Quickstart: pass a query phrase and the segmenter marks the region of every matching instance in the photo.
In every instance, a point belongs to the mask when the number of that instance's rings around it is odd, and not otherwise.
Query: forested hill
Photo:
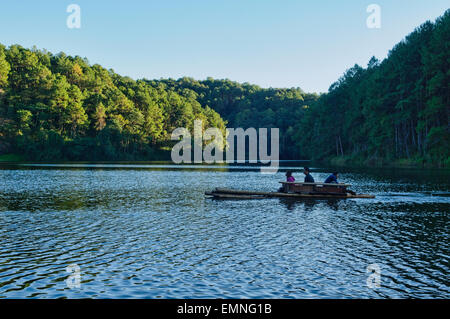
[[[304,156],[317,159],[327,159],[334,158],[336,162],[342,162],[388,165],[400,159],[407,162],[450,167],[450,9],[434,23],[427,22],[419,27],[391,50],[387,58],[381,62],[373,58],[365,69],[357,65],[349,70],[334,84],[330,87],[328,94],[322,96],[305,114],[295,129],[296,133],[297,148],[301,148]]]
[[[450,87],[450,9],[445,14],[434,23],[426,22],[393,48],[386,59],[381,62],[372,57],[366,69],[357,65],[350,69],[322,95],[304,93],[300,88],[282,89],[264,89],[254,85],[210,78],[201,82],[190,78],[158,80],[133,80],[96,65],[90,65],[86,59],[67,56],[63,53],[54,55],[44,50],[26,49],[16,45],[6,48],[0,45],[0,154],[17,153],[30,160],[154,160],[168,155],[160,149],[170,149],[170,134],[175,127],[192,128],[194,119],[202,119],[205,127],[218,127],[223,131],[227,127],[280,127],[281,159],[304,158],[329,161],[340,164],[351,163],[387,165],[400,162],[450,166]]]
[[[18,153],[30,160],[147,160],[160,159],[169,154],[158,151],[171,145],[170,134],[177,126],[192,129],[194,119],[203,119],[204,128],[218,126],[224,133],[226,123],[222,117],[229,121],[229,127],[276,127],[280,128],[281,152],[285,158],[294,158],[302,155],[292,147],[295,126],[306,108],[319,97],[314,94],[305,94],[299,89],[263,89],[257,86],[222,80],[197,81],[189,78],[174,80],[134,80],[119,75],[98,65],[90,65],[86,59],[68,56],[63,53],[54,55],[49,52],[35,49],[29,50],[17,45],[6,48],[0,45],[0,153]]]
[[[0,153],[18,153],[30,160],[145,160],[160,159],[165,155],[160,150],[170,138],[171,132],[178,127],[186,127],[192,129],[194,119],[202,119],[205,127],[219,127],[224,133],[226,124],[219,114],[210,108],[199,103],[195,92],[187,89],[178,93],[162,84],[152,86],[141,80],[137,81],[119,75],[98,65],[90,65],[86,59],[67,56],[63,53],[55,55],[45,51],[24,49],[16,44],[6,49],[0,45]]]
[[[298,159],[302,156],[301,148],[296,147],[295,128],[307,108],[318,100],[319,95],[304,93],[300,88],[280,89],[271,88],[267,89],[246,83],[242,84],[228,80],[216,80],[209,78],[204,81],[197,81],[191,78],[182,78],[178,80],[168,80],[147,81],[152,87],[163,86],[168,89],[173,90],[181,94],[186,90],[190,90],[196,93],[196,97],[200,104],[211,107],[223,117],[231,128],[280,128],[280,157],[284,159]]]

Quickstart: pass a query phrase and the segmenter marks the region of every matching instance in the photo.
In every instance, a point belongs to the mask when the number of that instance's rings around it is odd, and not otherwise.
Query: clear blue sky
[[[123,75],[132,77],[153,79],[188,76],[204,80],[207,76],[257,84],[263,87],[299,87],[308,92],[323,92],[349,68],[356,63],[365,66],[372,55],[384,59],[389,50],[416,27],[427,20],[434,20],[450,7],[450,0],[307,0],[141,0],[118,1],[94,0],[49,0],[37,1],[33,0],[10,1],[2,0],[0,8],[0,43],[8,46],[16,43],[26,47],[36,46],[56,53],[63,51],[71,55],[79,55]],[[69,29],[66,25],[66,8],[71,2],[81,6],[81,29]],[[367,14],[366,9],[371,2],[381,5],[381,29],[368,29],[366,25]]]

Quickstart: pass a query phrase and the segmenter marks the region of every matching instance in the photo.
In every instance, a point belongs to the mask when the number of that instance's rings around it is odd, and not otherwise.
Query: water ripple
[[[256,201],[221,201],[204,199],[203,192],[216,186],[266,190],[276,189],[284,173],[272,177],[239,167],[229,170],[223,167],[204,167],[200,169],[164,167],[110,167],[105,164],[101,166],[2,168],[0,175],[0,298],[298,298],[405,298],[409,297],[450,298],[449,271],[449,198],[431,196],[436,191],[448,192],[448,180],[439,175],[420,184],[411,181],[410,174],[385,176],[349,171],[343,176],[358,191],[378,195],[374,200],[347,200],[295,201],[283,199],[267,199]],[[368,264],[378,264],[381,269],[381,288],[371,289],[366,286]],[[65,267],[75,263],[81,268],[81,288],[68,288],[66,281],[69,275]],[[319,181],[328,173],[316,170],[314,174]]]

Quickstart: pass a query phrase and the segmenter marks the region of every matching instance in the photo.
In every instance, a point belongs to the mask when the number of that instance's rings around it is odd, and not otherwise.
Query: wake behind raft
[[[337,199],[344,199],[357,198],[372,199],[376,196],[365,194],[356,194],[346,188],[352,185],[346,184],[336,184],[314,183],[299,183],[279,182],[283,185],[282,192],[265,192],[253,191],[237,190],[222,188],[217,188],[210,192],[205,192],[205,196],[221,199],[252,199],[275,198],[285,198],[308,199],[328,199],[332,198]]]

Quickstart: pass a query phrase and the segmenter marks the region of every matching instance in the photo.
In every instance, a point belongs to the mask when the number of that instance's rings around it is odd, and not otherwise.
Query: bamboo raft
[[[345,192],[340,193],[334,192],[329,193],[323,192],[311,192],[307,193],[297,192],[265,192],[251,191],[237,190],[222,188],[217,188],[210,192],[205,192],[205,195],[213,198],[222,199],[253,199],[276,198],[283,198],[306,199],[347,199],[356,198],[371,199],[376,197],[374,195],[362,194],[353,194]],[[341,188],[344,184],[340,184]]]

